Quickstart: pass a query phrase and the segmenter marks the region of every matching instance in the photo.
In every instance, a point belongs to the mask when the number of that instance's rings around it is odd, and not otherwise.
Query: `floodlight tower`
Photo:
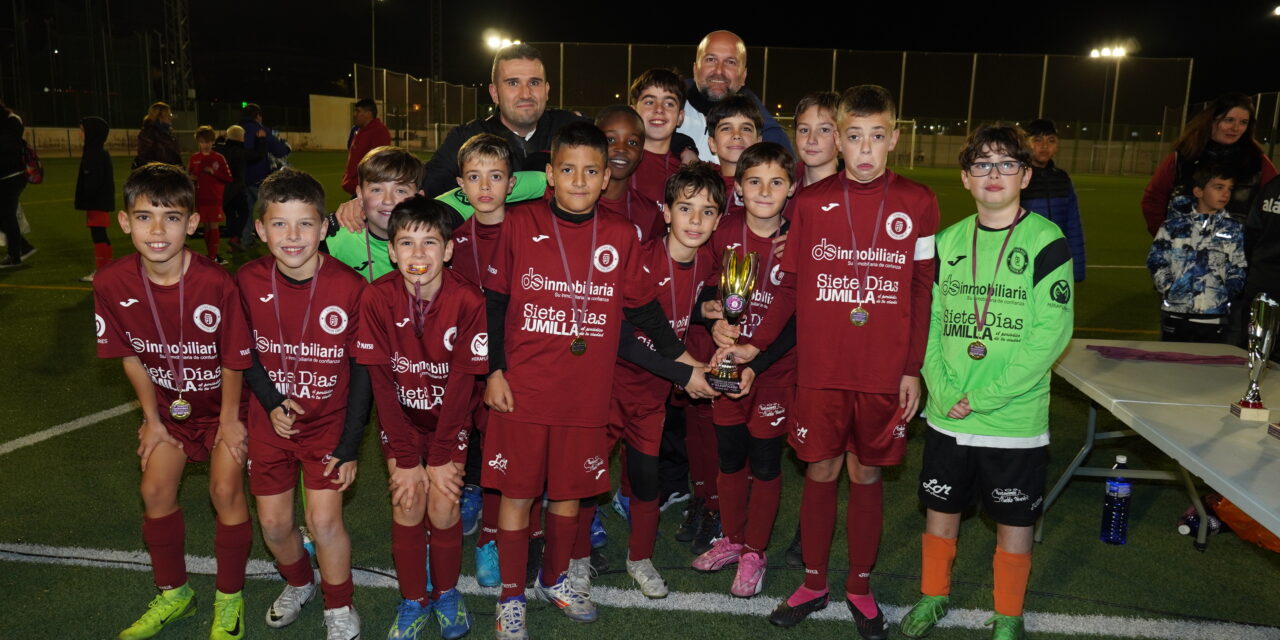
[[[190,51],[190,26],[188,0],[163,0],[164,22],[164,36],[161,42],[161,46],[164,94],[175,111],[188,111],[194,107],[195,97]]]

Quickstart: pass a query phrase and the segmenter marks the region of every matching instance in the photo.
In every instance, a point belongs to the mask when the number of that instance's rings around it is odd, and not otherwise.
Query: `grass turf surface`
[[[1138,482],[1135,488],[1128,546],[1104,546],[1096,538],[1103,486],[1097,479],[1074,480],[1049,513],[1045,543],[1036,546],[1027,606],[1028,611],[1149,618],[1200,617],[1280,627],[1280,614],[1264,594],[1280,591],[1280,557],[1226,535],[1212,537],[1208,553],[1199,553],[1172,529],[1187,500],[1177,484]],[[0,349],[5,402],[0,405],[0,444],[134,399],[117,362],[94,358],[91,293],[77,278],[92,270],[91,242],[72,201],[77,160],[46,161],[47,182],[27,189],[22,204],[33,227],[30,239],[39,249],[27,268],[0,272]],[[8,489],[0,499],[0,542],[128,550],[141,550],[135,412],[7,454],[1,460]],[[1076,337],[1156,339],[1157,302],[1144,269],[1107,268],[1143,266],[1149,242],[1137,208],[1144,179],[1077,176],[1089,252],[1089,279],[1077,287]],[[66,626],[45,622],[75,602],[74,637],[110,637],[141,613],[152,594],[148,572],[3,562],[0,577],[8,611],[0,625],[0,638],[40,638],[66,635]],[[882,603],[909,606],[917,596],[922,513],[915,496],[923,424],[913,423],[907,463],[886,473],[884,541],[873,584]],[[638,632],[711,638],[784,637],[758,617],[608,607],[595,625],[576,625],[544,605],[532,604],[530,627],[540,637],[628,637]],[[356,566],[390,568],[390,522],[383,465],[370,428],[362,452],[360,480],[345,498]],[[953,606],[989,610],[993,526],[980,516],[965,520],[955,571]],[[1068,385],[1054,379],[1050,481],[1056,478],[1078,448],[1088,401]],[[665,513],[655,560],[674,591],[726,593],[732,574],[702,575],[685,568],[692,557],[671,539],[680,515]],[[213,516],[206,495],[206,468],[192,465],[182,493],[190,555],[212,555]],[[291,628],[269,631],[260,620],[280,584],[251,579],[246,587],[249,634],[261,637],[314,637],[321,632],[318,605]],[[936,189],[946,225],[970,213],[973,205],[954,170],[903,171]],[[389,624],[399,596],[391,589],[359,588],[355,594],[367,637],[378,637]],[[333,208],[345,198],[338,187],[345,156],[337,153],[297,153],[290,161],[321,179]],[[1096,466],[1125,451],[1136,468],[1173,468],[1173,463],[1141,440],[1100,443],[1091,460]],[[787,464],[783,503],[772,544],[777,565],[794,528],[801,484],[795,466]],[[203,599],[198,614],[160,635],[164,638],[207,638],[213,577],[196,575],[191,580]],[[614,537],[606,551],[615,570],[596,583],[626,589],[624,524],[612,514],[605,519]],[[776,603],[800,582],[800,571],[778,569],[770,571],[761,599]],[[849,624],[814,620],[789,635],[809,637],[851,636]],[[467,596],[478,622],[473,637],[489,637],[493,600],[485,596]],[[1082,624],[1076,637],[1132,637],[1125,628],[1093,629]],[[844,567],[843,517],[838,520],[831,567]],[[986,630],[939,629],[931,638],[983,638]],[[133,250],[115,227],[110,230],[118,257]],[[118,183],[126,175],[128,158],[116,158]],[[260,540],[255,542],[254,559],[270,559]],[[844,572],[832,570],[831,583],[839,593]],[[473,560],[467,544],[462,571],[471,574]],[[1099,429],[1120,426],[1104,412]],[[229,256],[238,264],[257,254]]]

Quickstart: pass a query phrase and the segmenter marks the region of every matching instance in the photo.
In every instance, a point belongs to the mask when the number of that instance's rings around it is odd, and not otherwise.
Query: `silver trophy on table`
[[[1231,413],[1242,420],[1266,422],[1270,420],[1270,410],[1263,404],[1259,384],[1268,363],[1268,358],[1272,350],[1277,330],[1280,326],[1280,305],[1265,293],[1259,293],[1252,302],[1250,310],[1250,320],[1247,331],[1247,353],[1249,368],[1249,386],[1243,397],[1231,405]],[[1273,436],[1276,430],[1272,428]]]

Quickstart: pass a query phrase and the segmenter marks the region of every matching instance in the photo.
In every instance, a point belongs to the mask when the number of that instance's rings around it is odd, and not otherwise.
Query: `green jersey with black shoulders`
[[[1013,438],[1032,438],[1047,433],[1051,367],[1071,338],[1073,327],[1073,269],[1069,246],[1058,225],[1030,211],[1012,228],[990,229],[979,224],[977,213],[936,234],[937,265],[931,310],[931,322],[923,372],[929,392],[925,415],[932,426],[954,433]],[[966,397],[973,412],[961,420],[947,418],[950,408]],[[976,321],[990,295],[990,302],[981,331]],[[1007,235],[1009,242],[1000,256]],[[976,252],[972,249],[976,230]]]
[[[371,282],[395,269],[388,252],[388,240],[371,233],[367,229],[354,233],[342,227],[334,236],[327,239],[326,244],[330,255],[355,270],[367,281]]]

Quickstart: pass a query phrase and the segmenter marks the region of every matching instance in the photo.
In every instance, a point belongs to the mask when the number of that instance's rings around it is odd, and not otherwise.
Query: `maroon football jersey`
[[[633,188],[627,190],[624,196],[617,200],[601,197],[598,202],[598,210],[604,212],[618,215],[633,225],[637,231],[640,243],[643,244],[654,238],[660,237],[666,233],[666,225],[659,201],[651,200]]]
[[[745,215],[745,205],[742,199],[737,193],[735,189],[735,178],[732,176],[722,176],[726,190],[726,202],[723,213],[722,226],[727,220],[739,218]],[[718,170],[720,165],[716,165]]]
[[[268,255],[243,265],[236,275],[259,359],[278,390],[299,405],[304,412],[293,425],[302,432],[287,440],[275,434],[268,415],[259,402],[250,403],[249,437],[269,442],[276,447],[294,450],[335,447],[339,441],[346,417],[350,376],[349,358],[353,356],[359,325],[359,300],[366,284],[359,274],[336,259],[323,255],[314,282],[292,283],[279,273],[273,257]]]
[[[680,158],[672,153],[660,154],[644,151],[637,167],[630,180],[632,188],[649,200],[657,202],[665,202],[666,182],[680,168]]]
[[[509,210],[485,284],[487,289],[510,296],[504,334],[507,368],[505,375],[513,394],[515,409],[509,416],[514,421],[563,426],[603,427],[608,422],[608,409],[623,310],[650,303],[655,294],[652,282],[646,276],[634,227],[616,216],[599,214],[583,223],[571,223],[555,217],[546,201],[535,201]],[[575,336],[584,338],[587,350],[579,356],[570,352]],[[570,271],[567,279],[557,237],[556,224]],[[596,228],[595,248],[592,252],[593,224]]]
[[[183,399],[192,404],[191,421],[218,421],[221,409],[221,369],[244,370],[251,366],[251,342],[237,287],[226,270],[204,257],[188,251],[189,264],[182,278],[182,305],[179,309],[179,285],[149,284],[164,335],[164,341],[157,329],[140,270],[142,256],[135,254],[114,261],[97,273],[94,280],[95,323],[98,356],[103,358],[138,357],[155,387],[160,416],[164,422],[172,422],[168,407],[178,396],[174,373],[176,368],[182,381]]]
[[[420,337],[415,328],[414,299],[399,271],[386,274],[372,284],[362,298],[360,329],[355,354],[360,365],[389,367],[392,383],[390,389],[374,384],[374,395],[391,394],[401,409],[398,415],[388,415],[380,410],[378,420],[395,457],[417,457],[406,434],[409,429],[437,433],[436,442],[446,450],[454,445],[468,415],[466,406],[459,411],[443,412],[445,390],[451,373],[488,374],[488,347],[484,298],[479,289],[450,269],[442,273],[442,282],[422,323],[423,331]],[[380,400],[379,407],[393,406]]]
[[[468,282],[477,287],[481,287],[484,273],[489,265],[498,240],[501,224],[491,225],[483,224],[473,215],[470,219],[453,231],[454,247],[450,267]]]
[[[786,276],[782,270],[781,261],[774,256],[772,238],[757,236],[746,226],[746,214],[724,221],[716,230],[708,244],[716,262],[707,285],[718,286],[722,267],[723,256],[726,249],[732,249],[741,260],[750,252],[756,252],[759,257],[755,286],[747,308],[740,320],[739,327],[741,334],[740,341],[746,342],[754,335],[764,319],[774,306],[775,293],[782,284]],[[795,370],[796,350],[792,349],[763,372],[753,384],[757,386],[789,386],[795,384]]]
[[[677,336],[685,336],[688,331],[691,310],[704,283],[711,274],[714,260],[705,245],[701,248],[693,262],[682,264],[670,259],[666,237],[660,237],[642,246],[641,250],[647,279],[655,286],[656,297]],[[634,364],[619,358],[613,386],[613,396],[629,406],[643,406],[662,405],[672,388],[672,383]],[[637,339],[652,348],[652,341],[638,328],[635,333]]]
[[[875,393],[897,393],[901,375],[919,376],[927,341],[934,263],[934,237],[939,225],[937,200],[930,188],[888,171],[884,176],[865,185],[849,179],[842,173],[834,180],[823,180],[799,192],[781,267],[788,274],[776,295],[781,313],[768,315],[751,342],[762,349],[779,334],[792,307],[797,318],[798,385],[811,388],[843,389]],[[850,315],[860,307],[867,314],[865,325],[855,326]],[[883,211],[878,215],[883,196]]]

